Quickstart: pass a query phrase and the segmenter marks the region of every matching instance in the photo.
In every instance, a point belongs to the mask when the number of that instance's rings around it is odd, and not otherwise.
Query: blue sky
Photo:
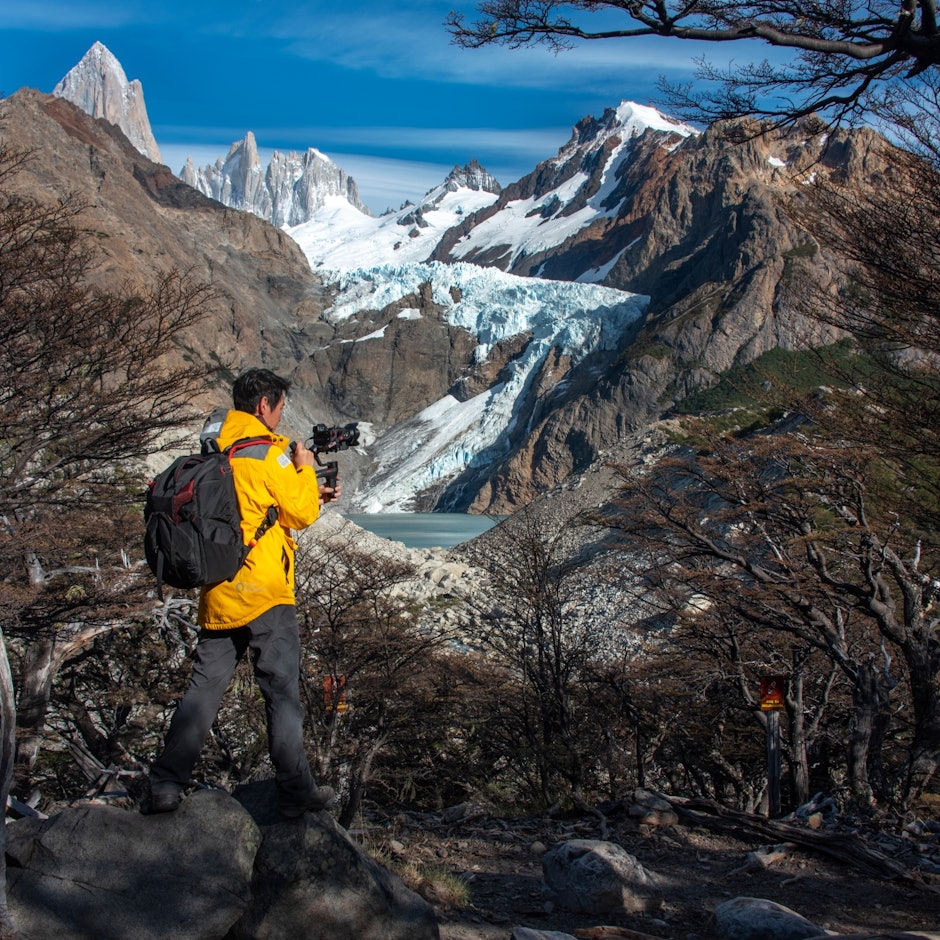
[[[543,48],[463,50],[453,46],[442,22],[451,8],[473,15],[473,5],[435,0],[406,0],[393,4],[362,0],[344,2],[245,0],[211,4],[202,0],[3,0],[0,21],[0,92],[8,94],[25,85],[48,93],[96,40],[105,44],[121,63],[128,77],[142,82],[148,114],[165,162],[177,173],[190,153],[200,166],[225,153],[231,143],[253,130],[263,157],[272,150],[304,150],[312,145],[329,156],[356,179],[364,200],[375,213],[419,196],[441,181],[452,166],[476,158],[505,185],[526,174],[566,142],[572,126],[586,114],[598,116],[624,99],[653,104],[660,73],[676,81],[692,79],[695,56],[725,51],[674,40],[602,41],[557,55]]]

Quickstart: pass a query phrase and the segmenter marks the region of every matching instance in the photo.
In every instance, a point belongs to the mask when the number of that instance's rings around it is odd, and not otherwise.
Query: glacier
[[[428,283],[449,324],[469,330],[479,342],[474,356],[482,363],[498,342],[520,335],[531,336],[523,352],[503,369],[500,383],[464,402],[448,395],[413,417],[381,433],[367,446],[374,465],[368,479],[350,499],[361,512],[410,511],[423,491],[442,489],[469,469],[484,468],[503,459],[527,430],[516,425],[526,408],[529,386],[553,348],[570,358],[572,368],[592,353],[616,349],[626,330],[645,314],[650,298],[599,285],[620,255],[583,271],[571,282],[519,276],[473,264],[473,259],[504,250],[509,260],[553,249],[592,224],[619,212],[614,196],[624,164],[630,161],[634,144],[647,130],[662,134],[662,146],[669,151],[699,131],[648,107],[624,100],[595,123],[577,127],[555,158],[539,164],[556,185],[523,198],[508,199],[480,168],[457,168],[443,185],[427,193],[417,206],[408,205],[377,218],[365,216],[346,200],[330,195],[311,220],[285,230],[298,243],[314,271],[338,292],[325,318],[337,323],[365,310],[382,310]],[[428,262],[444,235],[475,213],[481,213],[449,250],[454,263]],[[379,330],[357,342],[380,337]],[[588,170],[601,160],[600,173]]]
[[[477,337],[476,359],[483,361],[497,342],[522,334],[532,335],[523,352],[506,367],[507,379],[464,402],[447,395],[411,418],[378,435],[367,451],[374,462],[369,478],[350,499],[357,512],[412,511],[416,496],[428,488],[445,484],[470,467],[486,465],[507,454],[506,434],[514,429],[517,409],[533,377],[552,349],[557,349],[575,365],[593,352],[615,349],[625,331],[645,313],[650,298],[597,285],[528,278],[466,263],[448,264],[433,262],[370,267],[333,272],[323,278],[340,289],[335,303],[323,316],[337,323],[365,310],[380,309],[416,291],[421,283],[430,283],[434,301],[444,309],[444,317],[451,325],[464,328]]]

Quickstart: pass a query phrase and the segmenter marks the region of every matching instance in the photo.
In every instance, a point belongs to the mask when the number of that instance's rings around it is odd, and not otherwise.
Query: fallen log
[[[928,891],[939,893],[936,887],[927,885],[904,865],[866,844],[856,833],[824,831],[801,828],[763,817],[728,808],[706,798],[690,798],[666,797],[685,824],[701,826],[728,835],[739,835],[743,832],[756,834],[767,841],[778,843],[794,843],[804,848],[829,857],[877,877],[909,883]]]

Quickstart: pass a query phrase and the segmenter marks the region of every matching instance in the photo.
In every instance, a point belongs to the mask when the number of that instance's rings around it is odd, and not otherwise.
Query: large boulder
[[[826,931],[787,907],[769,900],[758,898],[739,897],[719,905],[714,912],[714,921],[717,934],[723,940],[761,940],[772,937],[776,940],[804,940],[826,936]]]
[[[439,930],[431,907],[367,855],[325,811],[286,821],[277,817],[273,780],[251,785],[238,801],[221,790],[200,790],[187,797],[176,812],[150,816],[112,807],[89,805],[66,810],[48,819],[22,819],[8,826],[8,899],[21,940],[47,940],[51,937],[67,937],[71,940],[216,940],[355,937],[359,940],[438,940]]]
[[[366,854],[326,812],[305,815],[299,821],[281,822],[264,827],[262,843],[256,858],[251,905],[225,940],[293,940],[301,936],[309,940],[334,940],[340,936],[362,940],[438,940],[439,930],[432,907]]]
[[[89,805],[68,809],[47,819],[22,819],[8,826],[8,900],[22,940],[47,940],[52,937],[67,937],[71,940],[158,940],[211,940],[222,937],[247,909],[254,859],[261,841],[261,831],[239,804],[221,791],[197,791],[173,814],[146,816],[109,806]]]
[[[550,902],[567,910],[594,914],[609,913],[640,913],[658,910],[662,904],[662,893],[656,878],[620,846],[613,843],[594,840],[571,840],[557,845],[543,856],[543,895]]]

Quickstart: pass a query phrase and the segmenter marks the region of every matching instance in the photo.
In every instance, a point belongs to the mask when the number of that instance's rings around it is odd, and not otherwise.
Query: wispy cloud
[[[42,32],[57,32],[80,28],[118,28],[134,24],[154,23],[159,16],[155,17],[151,7],[160,6],[139,2],[116,3],[98,0],[34,0],[27,2],[5,4],[3,14],[3,24],[6,29],[31,30]]]
[[[316,126],[283,128],[277,127],[265,127],[254,130],[258,140],[276,140],[295,139],[299,136],[322,150],[350,148],[404,152],[453,153],[466,152],[468,160],[482,153],[503,157],[545,158],[554,155],[570,136],[570,127],[507,130],[494,128],[458,127],[369,126],[329,126]]]
[[[520,88],[569,87],[572,82],[602,90],[637,74],[653,77],[660,72],[691,74],[694,69],[693,59],[702,53],[703,44],[653,39],[583,43],[558,55],[541,46],[514,50],[499,46],[467,51],[454,46],[440,21],[415,20],[396,10],[395,15],[380,13],[355,20],[355,28],[351,30],[349,17],[338,13],[320,17],[307,30],[294,24],[283,34],[288,43],[286,51],[303,58],[331,62],[351,69],[368,70],[389,79],[416,78],[439,82],[488,85],[509,85]]]

